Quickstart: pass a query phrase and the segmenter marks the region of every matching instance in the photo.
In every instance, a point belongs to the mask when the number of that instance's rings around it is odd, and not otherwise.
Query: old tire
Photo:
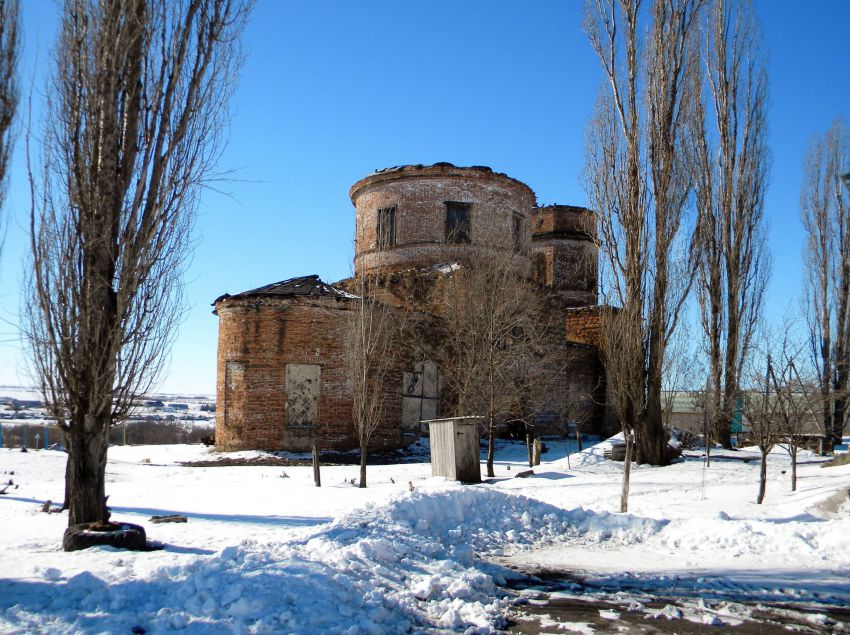
[[[147,550],[146,534],[143,527],[129,523],[109,523],[105,526],[101,523],[85,523],[68,527],[64,532],[63,541],[63,550],[68,551],[73,551],[85,549],[94,546],[106,545],[118,548],[132,550]]]

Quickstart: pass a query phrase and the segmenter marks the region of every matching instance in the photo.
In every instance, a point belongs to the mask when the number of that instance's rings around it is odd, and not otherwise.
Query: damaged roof
[[[449,162],[437,162],[431,165],[417,164],[408,164],[384,168],[375,170],[372,174],[382,174],[392,172],[397,172],[407,170],[417,170],[425,168],[456,168],[466,170],[472,170],[490,173],[494,171],[488,166],[482,166],[478,165],[472,166],[458,166]],[[503,174],[503,176],[508,176]]]
[[[251,297],[294,297],[298,296],[321,297],[333,297],[339,299],[349,299],[357,297],[343,290],[328,284],[321,280],[317,274],[292,278],[246,291],[233,295],[225,294],[217,298],[213,303],[213,306],[226,299],[237,299]]]

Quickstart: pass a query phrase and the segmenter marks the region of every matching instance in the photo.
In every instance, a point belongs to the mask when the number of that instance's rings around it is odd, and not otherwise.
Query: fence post
[[[25,448],[29,449],[29,427],[30,426],[26,425],[24,427],[23,444],[22,444]]]
[[[49,428],[48,426],[44,426],[44,449],[48,449],[49,443],[48,436],[49,438]]]

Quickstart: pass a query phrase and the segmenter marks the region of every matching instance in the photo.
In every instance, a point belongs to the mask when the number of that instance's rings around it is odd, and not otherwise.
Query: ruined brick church
[[[478,248],[521,251],[540,289],[540,296],[556,313],[552,345],[570,350],[557,374],[555,402],[582,396],[581,412],[571,409],[569,419],[581,420],[584,431],[601,432],[607,427],[604,375],[597,350],[599,323],[597,302],[598,260],[593,212],[581,207],[558,205],[537,207],[535,193],[524,183],[485,167],[458,167],[445,162],[429,166],[411,165],[380,170],[353,184],[349,193],[356,212],[354,274],[381,272],[393,294],[406,295],[412,279],[449,275],[443,265],[462,262]],[[262,449],[307,452],[315,434],[322,449],[346,450],[357,446],[352,420],[352,395],[345,367],[344,340],[339,326],[356,297],[346,290],[348,281],[330,284],[313,275],[289,279],[232,295],[221,295],[213,304],[219,319],[217,374],[216,448],[220,450]],[[372,441],[374,449],[403,448],[420,437],[422,422],[445,415],[439,366],[426,359],[412,361],[383,386],[387,405]],[[564,407],[557,413],[540,413],[545,432],[557,433],[565,431]],[[434,307],[417,306],[417,310],[434,312]]]

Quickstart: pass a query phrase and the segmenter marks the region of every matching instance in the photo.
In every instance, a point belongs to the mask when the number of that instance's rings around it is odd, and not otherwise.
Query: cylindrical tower
[[[350,197],[356,209],[355,273],[380,270],[395,271],[462,260],[472,246],[506,250],[527,249],[530,236],[530,213],[535,204],[535,195],[529,187],[521,182],[485,167],[458,167],[448,163],[438,163],[430,166],[414,165],[391,168],[379,171],[355,183],[350,190]]]
[[[533,268],[539,281],[555,291],[570,306],[596,305],[597,299],[598,251],[596,240],[596,215],[585,207],[561,205],[551,205],[533,209],[532,216],[532,240]]]

